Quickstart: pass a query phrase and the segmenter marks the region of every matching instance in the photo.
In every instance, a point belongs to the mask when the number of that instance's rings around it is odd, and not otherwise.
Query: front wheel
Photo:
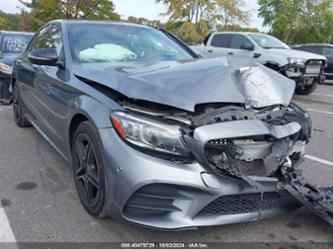
[[[87,121],[80,124],[76,130],[72,140],[72,159],[74,179],[77,191],[82,204],[88,213],[93,216],[101,218],[107,216],[104,208],[105,196],[104,159],[102,152],[103,148],[97,132],[95,128]]]
[[[305,88],[296,88],[295,92],[298,94],[303,95],[308,95],[312,93],[316,88],[318,84],[317,80],[316,82],[315,80],[311,85],[307,85],[303,87]]]

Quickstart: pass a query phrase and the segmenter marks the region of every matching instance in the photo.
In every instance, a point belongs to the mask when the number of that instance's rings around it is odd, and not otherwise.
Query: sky
[[[113,0],[116,7],[116,11],[123,17],[131,16],[140,17],[144,17],[148,19],[159,19],[165,22],[167,18],[159,14],[166,12],[166,6],[162,4],[156,4],[154,0]],[[257,16],[257,8],[258,10],[257,0],[248,0],[244,1],[247,5],[243,8],[252,13],[252,20],[249,26],[257,28],[261,31],[268,31],[268,28],[262,26],[262,19]],[[0,10],[11,13],[19,13],[20,11],[18,7],[23,7],[18,0],[0,0]]]

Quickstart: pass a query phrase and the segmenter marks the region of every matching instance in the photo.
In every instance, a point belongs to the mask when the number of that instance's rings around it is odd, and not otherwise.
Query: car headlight
[[[305,59],[297,58],[288,58],[288,62],[291,64],[304,64],[306,60]]]
[[[12,74],[13,68],[13,67],[6,64],[0,62],[0,71],[7,74]]]
[[[161,153],[165,155],[187,158],[191,155],[183,141],[182,136],[181,127],[170,122],[163,122],[147,116],[125,113],[125,112],[118,111],[111,114],[111,120],[113,125],[119,136],[129,143],[140,148],[153,152]]]

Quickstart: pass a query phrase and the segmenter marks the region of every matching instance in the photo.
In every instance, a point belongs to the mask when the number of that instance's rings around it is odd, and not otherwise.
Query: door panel
[[[323,50],[323,55],[327,58],[328,64],[326,70],[325,68],[325,72],[326,78],[332,80],[333,78],[333,48],[331,47],[325,47]]]

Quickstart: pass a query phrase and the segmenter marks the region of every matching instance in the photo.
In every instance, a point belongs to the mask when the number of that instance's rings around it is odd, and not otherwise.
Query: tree
[[[5,28],[6,24],[5,13],[0,10],[0,29],[1,29]]]
[[[198,33],[195,25],[191,22],[185,22],[176,30],[175,35],[179,37],[185,42],[190,44],[197,43],[203,40],[203,39],[202,35]]]
[[[153,27],[161,27],[162,25],[161,21],[157,20],[151,20],[141,17],[137,18],[139,17],[130,16],[126,19],[128,20],[123,20],[127,22],[139,24]]]
[[[270,32],[287,43],[297,43],[320,42],[327,42],[332,39],[333,27],[333,0],[258,0],[259,8],[259,16],[263,17],[264,21],[263,25],[270,26],[271,30]]]
[[[25,19],[29,27],[33,30],[35,30],[44,23],[54,19],[92,19],[115,20],[119,20],[120,18],[118,14],[115,11],[114,5],[112,1],[106,0],[33,0],[29,1],[23,0],[19,0],[29,11],[22,10],[22,15]]]
[[[157,4],[161,2],[168,6],[167,12],[163,15],[169,15],[171,21],[183,21],[192,22],[197,24],[203,21],[207,21],[211,24],[209,25],[221,23],[225,25],[229,25],[239,23],[247,24],[251,16],[246,12],[242,10],[242,6],[244,6],[244,1],[242,0],[178,0],[156,0]]]

